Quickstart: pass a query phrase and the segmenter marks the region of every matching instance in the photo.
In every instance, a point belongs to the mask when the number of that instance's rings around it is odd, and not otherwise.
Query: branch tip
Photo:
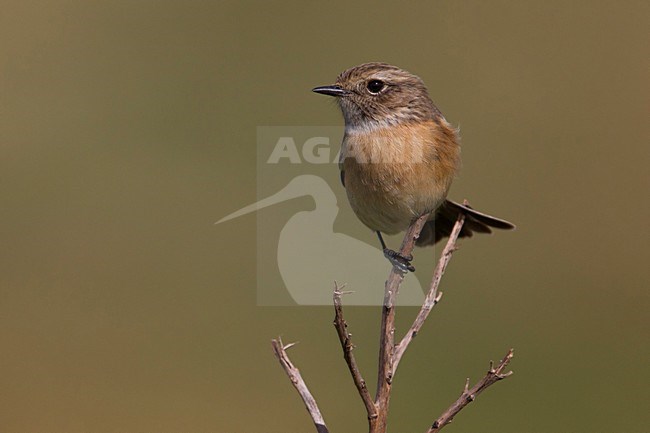
[[[282,342],[281,337],[277,339],[272,339],[272,345],[273,351],[281,366],[290,380],[290,381],[299,394],[315,426],[318,433],[330,433],[324,421],[319,408],[313,396],[304,381],[299,371],[291,361],[285,350],[297,343],[291,343],[285,346]]]
[[[282,346],[283,350],[285,350],[285,351],[290,348],[298,344],[300,342],[296,341],[298,342],[293,342]],[[281,341],[280,342],[281,344]]]
[[[452,422],[453,418],[465,407],[476,399],[479,394],[490,386],[499,381],[510,376],[514,372],[502,373],[502,372],[513,357],[513,351],[511,348],[506,355],[499,363],[495,369],[494,362],[490,360],[490,369],[482,379],[470,388],[468,378],[465,384],[464,389],[459,398],[446,410],[437,419],[427,433],[437,433],[445,426]]]
[[[377,418],[378,414],[377,409],[367,388],[366,383],[362,376],[352,350],[356,347],[352,341],[352,335],[348,330],[348,325],[343,316],[343,308],[340,296],[354,292],[343,292],[339,290],[345,286],[339,287],[335,280],[335,288],[333,298],[335,315],[333,323],[338,335],[344,357],[354,383],[365,406],[369,420]]]

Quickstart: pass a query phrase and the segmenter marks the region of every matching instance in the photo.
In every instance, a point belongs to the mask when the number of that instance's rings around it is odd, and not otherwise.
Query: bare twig
[[[416,337],[432,309],[438,302],[441,298],[442,292],[439,293],[438,289],[440,282],[453,253],[457,248],[456,243],[462,229],[465,218],[464,214],[460,213],[454,226],[434,272],[431,283],[423,304],[415,320],[406,334],[395,348],[393,359],[393,376],[404,353],[413,339]]]
[[[394,341],[395,300],[400,285],[406,273],[394,265],[385,284],[385,291],[380,332],[380,344],[377,389],[375,402],[378,412],[377,420],[371,427],[371,433],[380,432],[385,432],[393,373]],[[400,250],[400,254],[405,257],[410,256],[416,241],[429,215],[425,214],[413,221],[409,227],[403,240]]]
[[[475,385],[469,390],[469,380],[468,378],[464,389],[460,396],[433,424],[427,433],[437,433],[445,426],[451,422],[454,417],[466,406],[473,401],[484,390],[493,384],[511,375],[513,371],[502,373],[515,354],[511,348],[495,369],[491,361],[490,368],[486,375]]]
[[[298,369],[293,365],[285,350],[294,344],[283,345],[281,338],[276,339],[272,340],[272,346],[275,355],[301,397],[313,421],[318,433],[330,433],[324,421],[317,404],[311,393],[307,387]]]
[[[377,418],[377,409],[364,380],[360,372],[354,356],[352,352],[354,346],[351,340],[351,335],[347,329],[347,324],[343,317],[341,296],[347,292],[341,292],[341,289],[335,281],[335,288],[333,298],[335,313],[334,325],[337,331],[343,352],[344,358],[347,364],[355,385],[365,406],[369,422],[374,422],[373,420]]]

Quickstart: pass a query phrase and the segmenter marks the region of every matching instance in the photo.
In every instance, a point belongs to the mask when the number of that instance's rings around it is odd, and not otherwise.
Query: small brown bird
[[[410,263],[413,257],[405,257],[387,248],[381,233],[394,234],[406,230],[414,219],[429,212],[432,216],[424,227],[417,242],[418,246],[432,245],[445,236],[449,235],[460,212],[467,216],[460,237],[470,237],[474,232],[490,234],[491,228],[514,229],[514,224],[477,211],[467,206],[446,199],[448,191],[460,164],[460,149],[458,131],[452,128],[432,101],[422,80],[409,72],[385,63],[367,63],[346,70],[339,75],[334,85],[315,87],[314,92],[336,97],[345,119],[345,128],[340,161],[341,179],[354,212],[365,225],[377,233],[386,257],[403,270],[415,270]]]

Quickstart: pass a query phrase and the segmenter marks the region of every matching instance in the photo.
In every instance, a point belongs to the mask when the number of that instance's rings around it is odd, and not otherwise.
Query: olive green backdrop
[[[256,127],[262,125],[342,125],[337,107],[309,89],[332,82],[342,69],[367,61],[388,61],[420,75],[449,121],[462,127],[464,167],[450,194],[517,222],[518,231],[464,242],[442,283],[445,296],[403,360],[394,385],[391,432],[422,432],[459,393],[467,376],[475,380],[510,347],[515,347],[514,376],[489,390],[459,416],[448,432],[647,432],[648,334],[648,138],[648,3],[643,1],[570,1],[290,2],[134,1],[1,1],[0,27],[0,430],[7,432],[161,433],[308,432],[314,430],[302,404],[270,352],[270,339],[281,334],[286,341],[301,341],[290,353],[315,394],[333,433],[365,431],[364,412],[340,354],[329,307],[256,307],[256,215],[252,214],[216,227],[212,222],[256,200]],[[379,308],[350,308],[347,314],[367,380],[374,381]],[[258,217],[282,221],[314,204],[307,197],[264,210]],[[373,241],[343,202],[335,228]],[[428,273],[432,250],[417,250],[416,267]],[[398,310],[398,326],[402,331],[416,310]],[[330,280],[313,290],[331,290]]]

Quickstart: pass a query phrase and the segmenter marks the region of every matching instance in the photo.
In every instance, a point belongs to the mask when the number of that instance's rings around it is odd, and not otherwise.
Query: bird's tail
[[[505,220],[494,217],[474,210],[469,205],[465,205],[446,200],[439,208],[436,212],[434,219],[427,221],[415,245],[422,246],[433,245],[444,237],[448,237],[451,233],[459,214],[464,213],[466,217],[459,237],[470,237],[475,233],[491,233],[491,228],[510,230],[515,228],[515,225]]]

